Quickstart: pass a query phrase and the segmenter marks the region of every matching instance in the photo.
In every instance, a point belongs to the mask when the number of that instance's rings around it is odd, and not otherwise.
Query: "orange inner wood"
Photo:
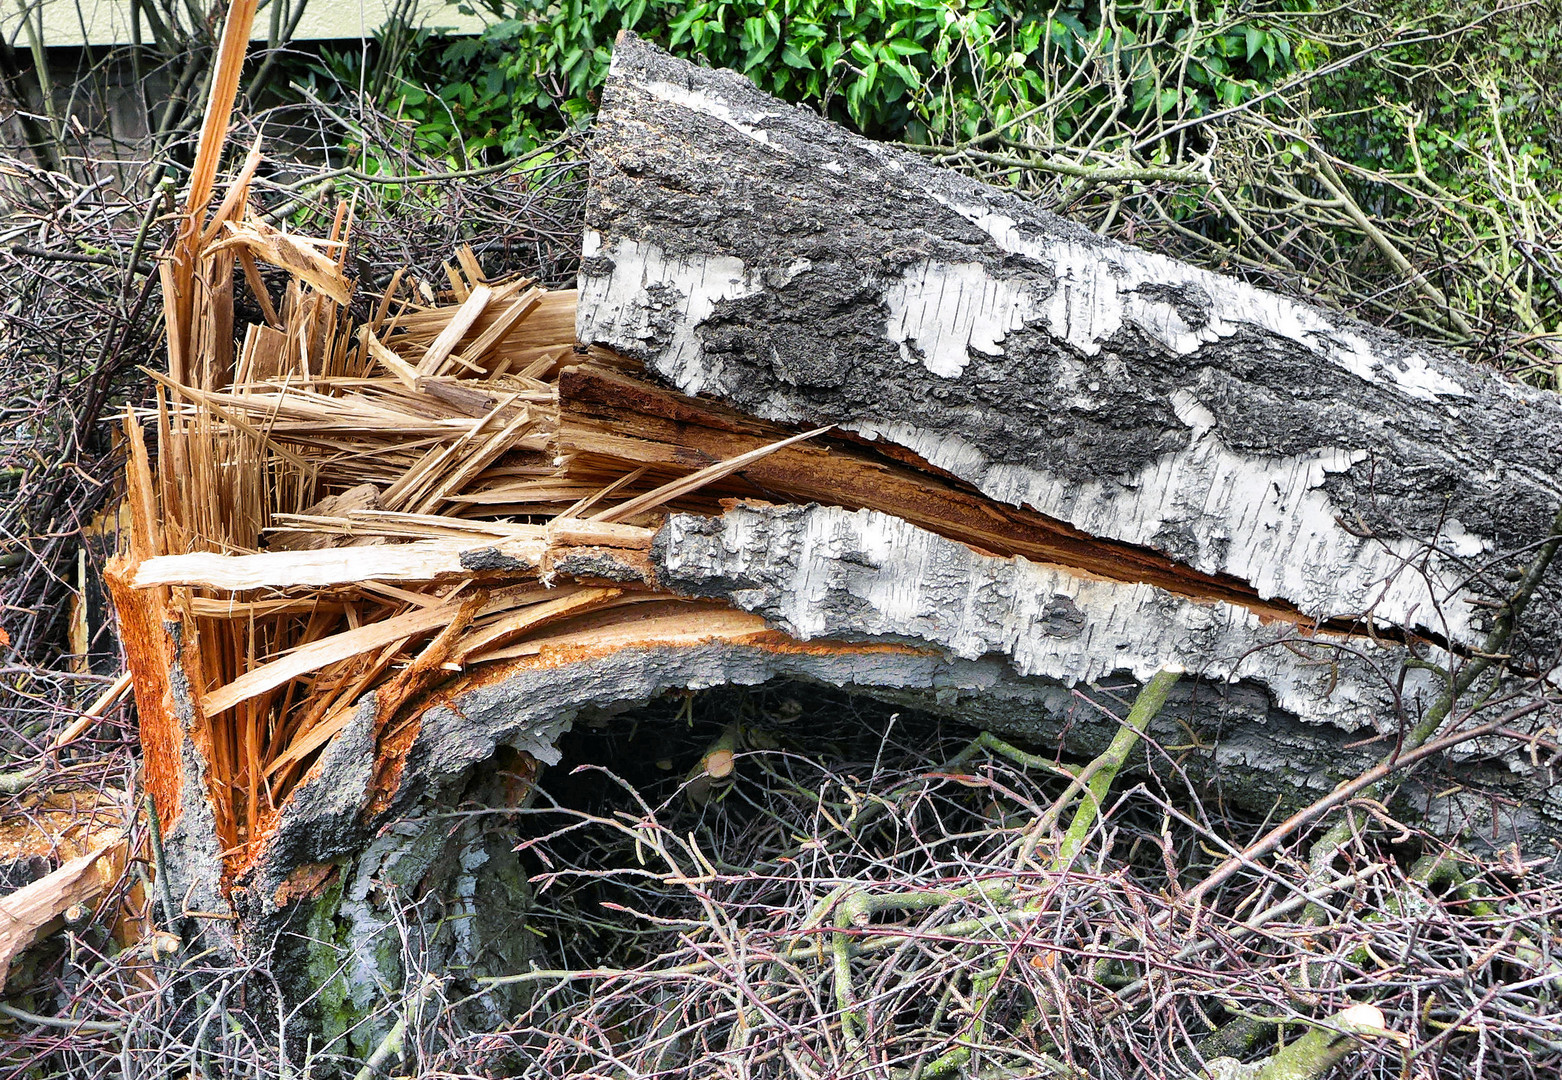
[[[724,486],[727,494],[746,494],[778,502],[811,502],[884,512],[993,556],[1017,556],[1057,566],[1078,576],[1123,583],[1145,583],[1200,602],[1224,602],[1251,610],[1267,621],[1280,621],[1311,629],[1317,622],[1283,600],[1265,599],[1235,576],[1200,573],[1150,549],[1095,537],[1033,510],[998,503],[921,461],[916,466],[892,459],[867,442],[846,436],[822,438],[776,451],[742,471],[740,482]],[[566,369],[560,376],[560,449],[624,467],[648,465],[677,475],[768,445],[793,433],[780,426],[751,418],[723,404],[685,396],[606,368],[588,364]]]

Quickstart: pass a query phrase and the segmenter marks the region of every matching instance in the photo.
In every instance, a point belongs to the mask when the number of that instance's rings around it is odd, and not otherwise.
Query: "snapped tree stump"
[[[168,826],[166,870],[194,928],[237,954],[268,948],[297,971],[325,1031],[346,1032],[406,972],[399,955],[409,902],[457,912],[467,930],[429,920],[424,962],[491,974],[524,964],[525,884],[513,851],[473,824],[452,830],[437,813],[461,799],[514,804],[569,725],[679,690],[790,679],[836,685],[1089,758],[1116,734],[1098,683],[1140,684],[1170,666],[1187,670],[1130,769],[1179,769],[1232,802],[1260,811],[1305,805],[1376,763],[1448,697],[1451,670],[1482,673],[1452,704],[1456,720],[1479,693],[1538,701],[1555,662],[1558,574],[1549,565],[1562,489],[1562,407],[1555,398],[1350,319],[1092,235],[1007,194],[854,135],[764,95],[735,73],[694,68],[627,34],[619,42],[597,125],[571,363],[537,345],[516,367],[555,373],[557,427],[523,450],[607,475],[710,479],[705,512],[651,513],[666,487],[611,509],[601,522],[497,527],[487,539],[408,514],[397,528],[435,529],[421,546],[343,548],[355,527],[396,517],[380,509],[334,518],[332,544],[241,555],[144,549],[114,580],[147,733],[149,784],[178,815]],[[197,610],[145,599],[195,590],[208,613],[225,596],[265,597],[281,613],[318,591],[377,581],[397,589],[467,580],[474,598],[410,611],[397,626],[348,630],[377,644],[439,629],[435,645],[362,699],[343,725],[286,758],[303,770],[274,811],[249,822],[242,860],[222,844],[222,792],[212,779],[213,718],[307,674],[308,657],[218,686],[198,680]],[[1471,742],[1397,786],[1394,811],[1439,835],[1554,858],[1562,833],[1555,765],[1508,732]],[[527,420],[482,361],[539,299],[507,294],[500,317],[477,285],[419,357],[364,326],[361,355],[456,414],[518,426]],[[496,603],[515,584],[575,590],[517,616]],[[140,521],[158,515],[149,479],[131,487]],[[313,414],[302,414],[274,439],[308,442]],[[469,1005],[503,1016],[518,999],[496,992]],[[382,1036],[372,1024],[353,1037],[364,1053]],[[461,505],[504,504],[496,486]],[[1503,633],[1527,602],[1520,634]]]

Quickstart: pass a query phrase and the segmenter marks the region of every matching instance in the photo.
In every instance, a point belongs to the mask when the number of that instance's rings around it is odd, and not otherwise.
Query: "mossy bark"
[[[319,896],[300,901],[301,923],[291,948],[279,947],[278,953],[312,995],[310,1033],[320,1048],[361,1060],[369,1057],[407,1012],[427,1012],[431,999],[462,1000],[478,990],[477,978],[523,971],[533,938],[523,926],[529,902],[525,874],[507,838],[486,831],[480,818],[469,818],[452,832],[450,819],[433,814],[421,821],[399,824],[375,839],[361,855],[337,867]],[[501,985],[461,1006],[454,1022],[473,1031],[492,1031],[524,1007],[524,995]],[[430,977],[438,984],[433,994],[424,989]]]

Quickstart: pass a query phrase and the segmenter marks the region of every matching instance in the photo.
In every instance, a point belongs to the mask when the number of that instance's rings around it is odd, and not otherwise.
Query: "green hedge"
[[[610,0],[492,0],[493,25],[479,38],[444,39],[421,32],[384,84],[387,108],[412,123],[420,147],[462,162],[525,150],[564,128],[590,121],[618,31],[629,28],[683,56],[743,72],[764,89],[792,102],[805,102],[871,136],[923,143],[959,141],[1006,126],[1041,104],[1088,52],[1110,56],[1118,77],[1133,85],[1133,111],[1192,115],[1240,102],[1305,60],[1286,33],[1254,23],[1238,24],[1214,35],[1206,28],[1225,19],[1224,7],[1194,0],[1189,4],[1113,4],[1068,0],[1048,9],[1006,0]],[[1154,77],[1189,53],[1181,86],[1168,86]],[[1100,96],[1086,94],[1072,106],[1083,117]],[[338,68],[351,68],[353,56],[334,57]],[[1090,80],[1107,75],[1086,65]],[[356,83],[355,73],[343,69],[344,82]],[[1070,135],[1065,115],[1059,134]]]

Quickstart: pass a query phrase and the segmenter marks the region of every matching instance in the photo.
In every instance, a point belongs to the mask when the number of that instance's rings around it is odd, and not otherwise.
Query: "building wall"
[[[36,35],[40,27],[56,116],[73,116],[81,125],[60,149],[61,165],[72,172],[83,155],[134,170],[147,151],[144,141],[149,131],[146,102],[155,110],[168,96],[177,72],[155,67],[137,81],[123,53],[105,51],[129,43],[131,0],[21,0],[13,5],[0,0],[0,38],[13,48],[15,61],[24,71],[15,84],[0,81],[0,155],[34,159],[24,148],[28,142],[17,108],[37,115],[43,112],[31,72],[32,38],[23,22],[25,8]],[[398,4],[393,0],[271,0],[284,5],[283,17],[288,19],[300,3],[307,3],[292,43],[353,42],[367,38],[385,24]],[[484,19],[459,13],[458,5],[470,0],[415,0],[414,24],[457,34],[480,32]],[[268,3],[256,17],[254,39],[265,42],[271,26],[271,7]],[[172,9],[188,20],[187,0],[150,0],[162,10]],[[142,41],[153,39],[143,20]],[[213,0],[195,0],[195,6],[206,9]],[[272,137],[287,140],[286,133],[272,130]],[[0,211],[6,201],[0,190]]]
[[[26,11],[42,14],[43,42],[47,47],[126,44],[130,42],[130,0],[31,0],[25,3]],[[306,0],[307,6],[293,40],[351,39],[369,36],[387,21],[395,0]],[[464,15],[457,9],[461,0],[418,0],[414,23],[466,34],[480,31],[485,21],[478,15]],[[21,5],[9,4],[0,7],[0,34],[16,48],[27,49],[29,42],[22,20]],[[254,38],[265,40],[270,24],[269,6],[256,18]],[[143,19],[143,39],[150,39],[150,30]]]

